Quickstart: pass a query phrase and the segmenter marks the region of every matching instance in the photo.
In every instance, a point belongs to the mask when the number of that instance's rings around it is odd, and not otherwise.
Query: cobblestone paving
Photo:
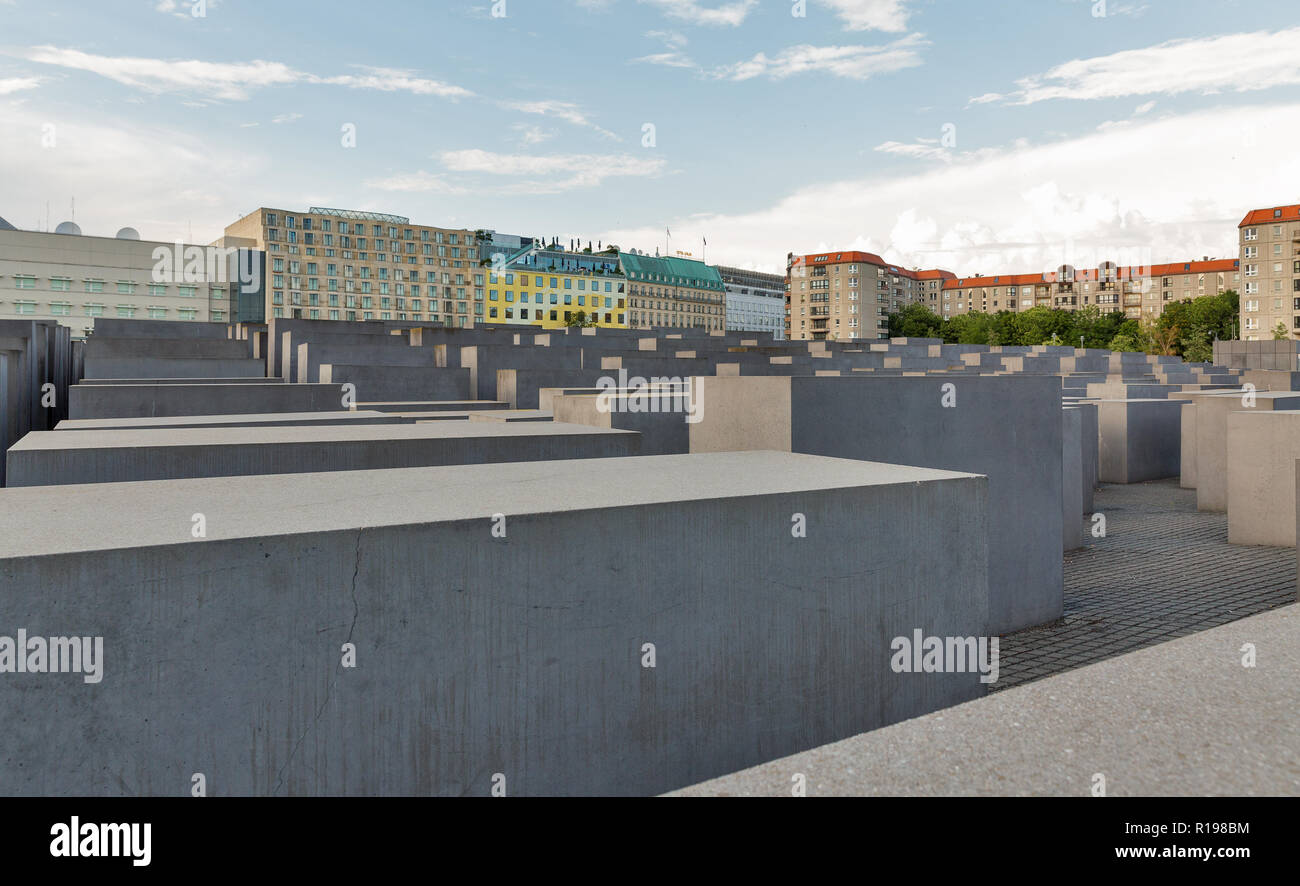
[[[1085,548],[1064,555],[1064,618],[1056,623],[1005,635],[1000,642],[1000,678],[991,688],[994,692],[1296,602],[1296,551],[1292,549],[1228,545],[1227,515],[1196,512],[1196,491],[1180,489],[1176,480],[1140,484],[1103,486],[1096,494],[1093,511],[1106,515],[1106,538],[1092,538],[1090,522],[1085,523]]]

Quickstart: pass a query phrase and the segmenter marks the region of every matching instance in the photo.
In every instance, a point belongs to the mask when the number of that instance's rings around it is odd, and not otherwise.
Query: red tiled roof
[[[1273,221],[1294,220],[1300,219],[1300,205],[1290,205],[1250,211],[1238,226],[1240,227],[1269,223]],[[1278,210],[1282,211],[1280,217],[1275,215]]]
[[[1115,268],[1115,279],[1120,281],[1146,277],[1174,276],[1191,273],[1216,273],[1236,270],[1240,262],[1234,259],[1171,263],[1156,265],[1146,268],[1141,266],[1119,267]],[[1005,275],[962,278],[946,281],[943,288],[947,290],[1002,286],[1018,286],[1042,283],[1057,283],[1059,275],[1056,271],[1037,274]],[[1101,278],[1100,269],[1076,269],[1074,279],[1078,282],[1097,282]]]
[[[831,251],[800,256],[796,256],[795,261],[802,261],[804,267],[846,263],[869,264],[884,268],[897,275],[914,279],[949,279],[955,277],[954,272],[938,269],[919,271],[913,271],[898,265],[892,264],[877,254],[858,251]]]

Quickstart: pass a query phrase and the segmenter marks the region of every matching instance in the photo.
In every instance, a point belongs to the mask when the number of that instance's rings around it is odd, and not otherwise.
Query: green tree
[[[909,304],[900,312],[890,314],[886,320],[890,337],[925,338],[938,338],[942,336],[943,321],[926,306],[919,304]]]
[[[1290,335],[1287,329],[1283,323],[1279,321],[1273,329],[1272,332],[1272,338],[1279,341],[1289,339]]]

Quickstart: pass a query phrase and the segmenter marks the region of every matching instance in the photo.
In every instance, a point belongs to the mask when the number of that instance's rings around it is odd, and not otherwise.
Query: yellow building
[[[597,253],[573,252],[556,247],[529,246],[510,256],[486,262],[487,279],[484,324],[527,325],[553,329],[578,324],[609,328],[627,328],[627,304],[626,279],[621,269],[618,252],[610,251]]]

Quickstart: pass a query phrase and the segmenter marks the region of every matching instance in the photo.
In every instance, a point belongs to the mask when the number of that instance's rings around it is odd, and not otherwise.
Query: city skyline
[[[717,263],[781,273],[787,253],[836,249],[875,252],[904,267],[941,268],[969,277],[1111,262],[1136,265],[1237,255],[1236,225],[1249,209],[1291,201],[1300,163],[1286,146],[1300,131],[1300,14],[1278,1],[1241,7],[1205,2],[1013,2],[988,6],[907,0],[812,0],[802,5],[779,0],[581,0],[423,5],[398,1],[369,19],[302,2],[259,8],[229,0],[149,0],[71,15],[59,4],[0,1],[7,36],[0,50],[0,171],[8,182],[0,214],[19,228],[40,229],[75,216],[86,233],[106,236],[128,224],[150,240],[209,242],[237,217],[261,205],[335,206],[405,215],[422,224],[599,240],[629,248],[671,247]],[[1012,27],[1023,52],[987,53]]]

